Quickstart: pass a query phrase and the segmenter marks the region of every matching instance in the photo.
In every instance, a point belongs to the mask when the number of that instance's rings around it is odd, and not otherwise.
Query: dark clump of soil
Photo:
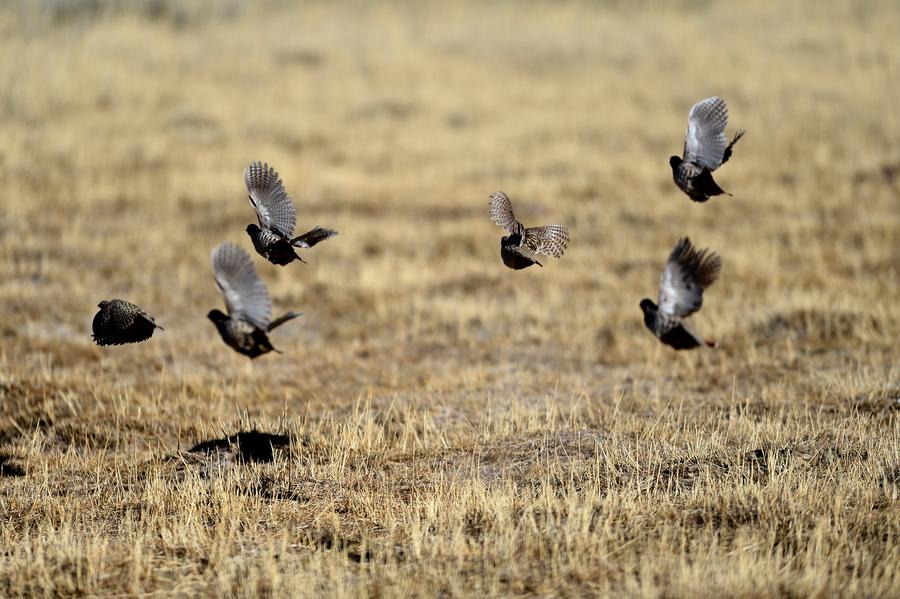
[[[255,430],[239,432],[222,438],[209,440],[199,443],[189,449],[189,453],[204,453],[209,454],[217,452],[232,452],[243,461],[269,463],[274,460],[274,449],[288,447],[291,439],[286,435],[267,433]]]

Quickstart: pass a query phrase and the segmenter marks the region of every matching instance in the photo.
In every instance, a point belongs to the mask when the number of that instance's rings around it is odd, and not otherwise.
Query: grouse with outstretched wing
[[[686,237],[679,240],[671,252],[660,280],[658,305],[648,298],[643,299],[640,303],[646,327],[662,342],[676,349],[690,349],[703,345],[714,347],[718,345],[713,341],[704,339],[695,333],[684,323],[685,319],[700,309],[704,290],[715,282],[721,270],[722,260],[718,254],[707,249],[698,250],[693,247],[689,239]]]
[[[490,218],[497,225],[507,230],[510,234],[502,238],[500,250],[503,263],[508,267],[515,270],[526,268],[534,264],[544,266],[537,260],[536,253],[559,258],[565,253],[569,239],[568,229],[564,226],[554,225],[526,228],[515,218],[509,197],[501,190],[490,195],[489,210]]]
[[[295,260],[304,261],[296,252],[296,248],[310,248],[324,240],[337,235],[337,231],[316,227],[300,236],[292,237],[296,223],[296,209],[293,201],[286,192],[282,181],[277,172],[266,164],[256,161],[245,169],[244,178],[250,201],[256,212],[259,225],[251,224],[247,226],[246,231],[250,237],[257,252],[275,265],[286,265]]]
[[[273,351],[280,353],[272,345],[266,333],[301,314],[296,312],[289,312],[274,320],[270,320],[271,316],[272,304],[264,283],[256,273],[249,254],[230,242],[224,242],[212,251],[212,265],[216,284],[226,304],[227,314],[217,309],[211,310],[207,316],[216,327],[223,341],[234,350],[251,358]]]
[[[734,145],[745,133],[740,129],[729,144],[724,132],[728,118],[728,110],[725,101],[718,97],[710,97],[695,104],[691,109],[684,144],[683,157],[671,156],[670,163],[675,184],[694,201],[704,202],[713,196],[724,194],[731,195],[719,187],[712,177],[712,172],[729,160]]]

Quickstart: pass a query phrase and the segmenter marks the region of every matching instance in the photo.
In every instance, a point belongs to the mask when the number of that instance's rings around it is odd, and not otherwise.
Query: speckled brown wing
[[[557,225],[549,225],[540,227],[526,228],[524,232],[522,244],[535,252],[558,258],[562,257],[567,247],[569,240],[569,235],[568,230],[565,226]]]
[[[155,329],[162,329],[153,318],[136,305],[125,300],[116,299],[102,301],[97,305],[100,309],[93,319],[92,325],[93,339],[97,345],[104,346],[141,342],[151,337]]]
[[[490,194],[489,209],[489,214],[492,221],[497,225],[505,229],[513,234],[522,235],[525,227],[517,220],[514,215],[510,198],[503,191],[498,191]]]

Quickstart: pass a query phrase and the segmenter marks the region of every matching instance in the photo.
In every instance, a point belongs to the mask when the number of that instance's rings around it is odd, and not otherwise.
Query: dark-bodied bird
[[[324,240],[337,235],[336,231],[317,227],[297,237],[292,237],[296,223],[296,212],[294,202],[286,192],[277,172],[266,164],[256,161],[244,170],[244,179],[249,195],[249,200],[256,212],[259,225],[249,224],[246,229],[258,254],[277,265],[286,265],[295,260],[306,262],[296,253],[295,248],[310,248]]]
[[[509,197],[501,190],[490,195],[489,212],[491,220],[499,226],[507,230],[511,234],[501,239],[501,257],[504,264],[511,269],[519,270],[535,264],[543,266],[536,258],[537,253],[559,258],[564,254],[569,240],[568,230],[565,226],[554,225],[526,228],[515,218]]]
[[[729,144],[724,132],[728,118],[728,111],[725,101],[718,97],[710,97],[695,104],[689,114],[689,121],[684,143],[683,157],[671,156],[669,162],[672,169],[675,184],[693,200],[699,202],[704,202],[713,196],[724,194],[731,195],[719,187],[712,177],[712,172],[730,159],[734,145],[742,136],[745,131],[740,129]]]
[[[152,317],[142,310],[139,306],[122,299],[101,300],[98,305],[100,309],[94,318],[92,323],[93,339],[97,345],[104,346],[140,342],[150,338],[155,329],[165,330],[156,323]]]
[[[703,345],[715,347],[716,343],[698,336],[686,326],[683,320],[701,308],[703,291],[717,279],[722,266],[722,259],[718,254],[707,249],[697,250],[693,247],[689,239],[685,237],[680,239],[670,254],[659,284],[659,307],[650,299],[645,298],[640,303],[646,327],[662,342],[676,349],[690,349]]]
[[[271,351],[280,352],[272,346],[266,333],[301,314],[296,312],[289,312],[270,322],[272,305],[270,297],[263,282],[258,276],[252,263],[249,254],[230,242],[224,242],[214,249],[211,256],[214,275],[217,286],[226,304],[227,315],[216,309],[210,311],[207,316],[214,324],[224,342],[238,352],[253,358]]]

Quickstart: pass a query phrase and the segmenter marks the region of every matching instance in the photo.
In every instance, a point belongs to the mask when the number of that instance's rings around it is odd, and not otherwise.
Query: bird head
[[[682,162],[682,158],[674,155],[670,157],[669,162],[671,168],[674,169],[678,168],[678,167]]]
[[[109,303],[109,301],[107,300],[103,300],[98,303],[98,308],[102,309],[100,310],[105,310]]]
[[[640,301],[640,306],[644,314],[655,312],[658,310],[657,306],[651,299],[645,298]]]
[[[655,324],[658,314],[658,307],[653,301],[647,298],[641,300],[640,304],[643,314],[643,319],[646,326],[655,332]]]
[[[246,226],[246,231],[253,239],[260,233],[260,229],[258,225],[254,224],[250,224]]]
[[[214,323],[220,323],[224,322],[228,320],[228,316],[216,308],[208,312],[207,317],[210,320]]]

